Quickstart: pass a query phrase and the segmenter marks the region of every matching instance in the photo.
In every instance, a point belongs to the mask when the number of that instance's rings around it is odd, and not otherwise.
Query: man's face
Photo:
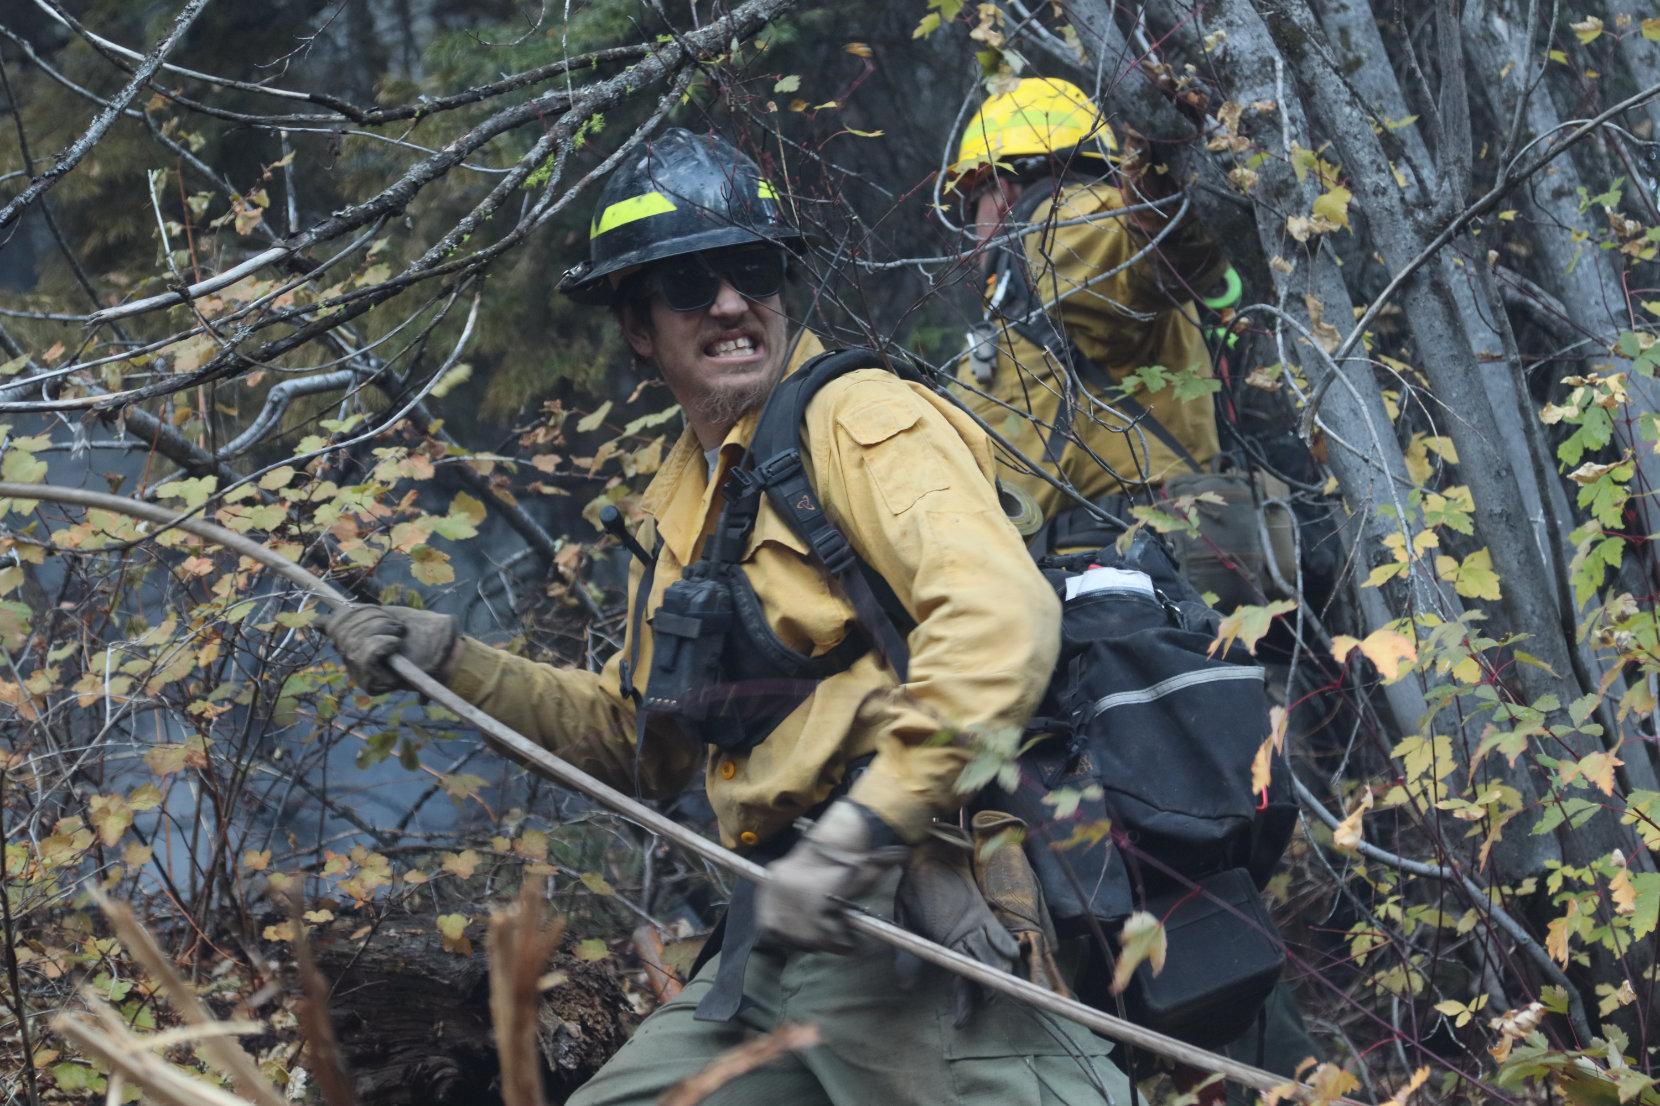
[[[651,291],[644,310],[626,314],[625,336],[638,357],[655,363],[706,448],[715,446],[743,413],[761,404],[781,375],[786,355],[787,325],[779,292],[752,299],[736,290],[730,275],[720,274],[733,250],[724,255],[710,255],[706,279],[719,282],[711,304],[691,310],[675,310],[652,273],[644,274]],[[689,259],[672,259],[682,264]]]
[[[977,245],[983,245],[997,234],[1004,226],[1007,215],[1014,201],[1016,189],[1013,183],[1002,177],[992,175],[973,193],[968,230],[972,234]]]

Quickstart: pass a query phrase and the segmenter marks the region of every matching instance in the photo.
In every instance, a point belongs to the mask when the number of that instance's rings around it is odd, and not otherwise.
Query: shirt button
[[[758,840],[758,836],[755,832],[745,830],[738,836],[741,843],[747,846],[752,846],[756,844]]]
[[[729,759],[723,759],[720,764],[719,769],[720,776],[724,780],[730,780],[734,778],[737,772],[737,767],[733,761]]]

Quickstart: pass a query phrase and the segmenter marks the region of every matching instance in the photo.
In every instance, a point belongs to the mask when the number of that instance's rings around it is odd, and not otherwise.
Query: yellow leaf
[[[1208,654],[1214,656],[1219,651],[1227,651],[1236,639],[1244,643],[1247,649],[1253,653],[1258,642],[1268,631],[1274,618],[1295,609],[1297,604],[1291,600],[1274,601],[1266,606],[1241,606],[1222,619],[1218,631],[1218,637],[1212,642]]]
[[[413,549],[410,554],[412,563],[411,574],[418,581],[431,587],[450,583],[455,580],[455,573],[447,555],[435,548],[427,545],[420,545]]]
[[[1260,795],[1267,790],[1271,782],[1272,761],[1274,749],[1274,742],[1272,734],[1263,741],[1253,758],[1251,769],[1251,793]]]
[[[1627,869],[1622,867],[1616,873],[1609,883],[1610,894],[1617,915],[1630,915],[1636,912],[1637,892]]]
[[[1660,41],[1660,17],[1651,17],[1643,20],[1641,24],[1641,33],[1644,38],[1653,41]]]
[[[25,452],[15,446],[7,450],[0,462],[0,476],[9,481],[19,483],[37,483],[43,480],[47,472],[47,464],[36,459],[32,453]]]
[[[1341,185],[1333,185],[1330,189],[1318,197],[1312,205],[1312,214],[1317,219],[1322,219],[1345,229],[1350,229],[1347,211],[1353,195],[1348,188]]]
[[[292,921],[286,920],[282,922],[264,927],[263,938],[268,941],[292,941],[295,936],[295,930]]]
[[[852,55],[863,58],[868,58],[873,56],[873,50],[867,45],[861,42],[849,42],[843,47],[844,51]]]
[[[1456,592],[1463,597],[1498,601],[1501,597],[1499,578],[1493,570],[1490,552],[1485,548],[1470,554],[1461,563],[1448,556],[1436,556],[1436,570],[1439,577],[1452,583]]]
[[[1111,990],[1113,994],[1122,994],[1127,987],[1137,967],[1146,961],[1155,975],[1163,970],[1167,949],[1167,940],[1163,925],[1157,917],[1145,911],[1135,911],[1125,922],[1120,934],[1120,951],[1114,969]]]
[[[304,920],[313,924],[322,924],[334,919],[334,914],[329,909],[318,909],[320,910],[308,911],[303,914]]]
[[[97,830],[99,838],[106,846],[114,846],[133,822],[132,813],[125,799],[117,795],[93,795],[90,800],[87,820]]]
[[[1603,750],[1589,754],[1576,762],[1564,760],[1559,765],[1564,783],[1580,778],[1593,785],[1605,795],[1612,797],[1615,785],[1615,770],[1625,762],[1615,754]]]
[[[436,920],[437,929],[447,942],[455,942],[461,939],[470,920],[467,916],[458,913],[440,914]]]
[[[466,849],[458,853],[445,853],[442,862],[442,870],[452,873],[463,879],[468,879],[473,875],[481,859],[478,853],[471,849]]]
[[[546,860],[548,856],[548,835],[539,829],[525,829],[513,845],[513,851],[523,858],[537,861]]]
[[[1592,42],[1602,34],[1604,27],[1603,21],[1599,17],[1592,15],[1588,15],[1583,20],[1569,24],[1579,42],[1584,45]]]
[[[243,866],[251,871],[263,871],[267,869],[272,857],[271,849],[257,851],[253,850],[245,851],[242,858]]]
[[[592,432],[600,427],[610,412],[613,405],[611,401],[606,401],[597,409],[581,419],[576,425],[576,431],[583,433]]]
[[[1416,647],[1413,641],[1397,631],[1385,627],[1375,631],[1362,640],[1342,635],[1334,636],[1332,646],[1334,656],[1342,662],[1357,647],[1378,670],[1387,684],[1399,678],[1402,664],[1415,662],[1417,656]]]
[[[1363,815],[1373,806],[1373,795],[1371,789],[1367,786],[1355,808],[1340,823],[1333,831],[1333,842],[1337,848],[1347,851],[1356,851],[1363,839],[1362,826]]]
[[[1371,571],[1361,586],[1366,588],[1377,587],[1395,577],[1404,574],[1408,569],[1408,565],[1403,561],[1381,563]]]

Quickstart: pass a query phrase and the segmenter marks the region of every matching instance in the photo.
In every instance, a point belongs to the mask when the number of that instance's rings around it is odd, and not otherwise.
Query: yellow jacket
[[[707,791],[724,843],[746,847],[765,840],[829,797],[851,759],[876,754],[850,794],[914,842],[931,820],[957,809],[956,782],[972,753],[956,734],[1020,730],[1045,689],[1058,647],[1059,604],[998,505],[990,479],[994,464],[986,435],[948,401],[882,370],[860,370],[826,385],[806,409],[808,461],[820,499],[860,556],[882,576],[918,623],[909,637],[909,679],[903,685],[873,652],[826,680],[746,757],[713,756],[674,726],[655,726],[647,733],[637,775],[645,792],[662,798],[678,793],[704,761]],[[450,688],[500,720],[615,786],[632,790],[635,773],[635,708],[621,695],[619,666],[627,646],[598,673],[549,666],[502,652],[469,638],[449,679]],[[787,523],[764,501],[743,563],[775,633],[795,650],[819,655],[833,648],[856,626],[853,610]],[[697,555],[720,514],[720,487],[753,432],[757,415],[751,411],[726,436],[712,483],[702,448],[688,429],[643,494],[641,540],[649,548],[663,540],[646,614]],[[649,675],[652,646],[649,621],[642,627],[638,683]],[[792,356],[791,371],[821,349],[808,334]],[[637,564],[629,580],[631,609],[641,572]]]
[[[1189,293],[1169,272],[1180,273],[1190,288],[1202,288],[1219,274],[1223,258],[1192,221],[1172,231],[1147,257],[1092,285],[1089,281],[1129,262],[1150,240],[1130,219],[1109,214],[1126,203],[1119,190],[1099,183],[1064,188],[1058,201],[1046,201],[1032,214],[1032,227],[1100,214],[1099,219],[1071,226],[1052,226],[1022,239],[1030,273],[1039,302],[1059,301],[1049,312],[1069,338],[1116,383],[1138,368],[1159,364],[1172,371],[1194,368],[1207,379],[1214,375]],[[958,368],[959,392],[966,404],[1031,460],[1043,464],[1048,429],[1060,411],[1062,374],[1046,350],[1005,326],[998,327],[996,365],[989,387],[975,383],[969,357]],[[1057,469],[1088,499],[1159,482],[1188,467],[1150,432],[1079,397],[1073,418],[1074,435],[1082,442],[1068,442],[1056,463],[1044,466],[1054,475]],[[1169,384],[1158,392],[1139,390],[1134,395],[1202,465],[1219,451],[1211,397],[1178,400]],[[999,479],[1032,495],[1046,519],[1072,503],[1012,456],[999,449]],[[1117,397],[1096,386],[1090,390],[1109,402]],[[1043,425],[1035,425],[1020,412],[1031,412]]]

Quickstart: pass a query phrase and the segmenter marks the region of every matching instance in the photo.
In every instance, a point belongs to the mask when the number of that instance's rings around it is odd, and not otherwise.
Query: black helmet
[[[614,290],[608,278],[617,272],[674,256],[760,241],[799,246],[806,236],[785,221],[775,192],[753,161],[724,140],[673,127],[612,173],[602,189],[590,229],[589,258],[565,272],[558,289],[577,302],[603,305],[612,301]]]

